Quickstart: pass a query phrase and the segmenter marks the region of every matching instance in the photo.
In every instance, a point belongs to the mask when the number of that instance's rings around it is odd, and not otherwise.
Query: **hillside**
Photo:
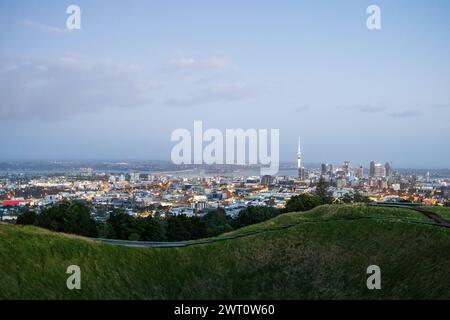
[[[322,206],[305,213],[288,213],[266,222],[244,228],[222,236],[226,237],[261,232],[249,236],[180,248],[134,248],[108,245],[65,234],[59,234],[34,227],[0,224],[0,299],[24,298],[41,299],[223,299],[233,298],[266,299],[319,299],[450,298],[450,230],[430,225],[430,220],[419,213],[401,209],[354,206]],[[66,267],[72,264],[80,265],[82,272],[82,290],[69,291],[66,287]],[[381,267],[382,289],[370,291],[366,287],[366,268],[373,263]]]
[[[450,207],[439,207],[433,206],[435,207],[427,207],[426,210],[434,212],[440,215],[441,217],[450,221]]]

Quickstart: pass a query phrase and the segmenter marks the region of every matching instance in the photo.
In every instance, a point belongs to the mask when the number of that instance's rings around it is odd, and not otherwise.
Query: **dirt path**
[[[426,216],[432,220],[438,225],[443,227],[450,228],[450,222],[440,216],[436,213],[422,208],[423,207],[417,207],[406,204],[400,204],[392,203],[394,204],[386,203],[373,203],[368,205],[373,206],[386,207],[399,208],[408,209],[419,212]]]
[[[437,213],[421,209],[417,208],[410,208],[421,213],[428,217],[434,221],[438,224],[448,228],[450,228],[450,222],[446,220],[437,214]]]

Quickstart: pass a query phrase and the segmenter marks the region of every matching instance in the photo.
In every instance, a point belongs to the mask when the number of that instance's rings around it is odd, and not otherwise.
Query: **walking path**
[[[380,203],[370,204],[370,206],[388,207],[408,209],[420,212],[429,218],[434,221],[432,222],[423,221],[411,219],[404,219],[396,217],[374,217],[370,216],[362,217],[347,217],[324,220],[310,220],[300,221],[296,223],[284,225],[279,227],[266,228],[254,231],[241,233],[233,235],[197,240],[166,242],[138,241],[120,240],[97,238],[90,238],[91,240],[112,245],[118,245],[132,247],[157,248],[164,248],[185,247],[194,245],[198,245],[252,236],[258,234],[283,230],[288,229],[301,224],[312,223],[325,223],[335,221],[364,220],[364,219],[381,220],[399,220],[408,223],[425,224],[450,228],[450,222],[444,219],[437,214],[433,212],[411,206],[403,205]]]

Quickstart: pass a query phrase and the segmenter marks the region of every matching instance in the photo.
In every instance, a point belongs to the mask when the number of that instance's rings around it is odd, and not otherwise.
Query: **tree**
[[[37,214],[33,211],[24,211],[17,219],[16,224],[25,225],[35,225],[37,221]]]
[[[233,230],[232,223],[232,218],[227,215],[224,209],[220,208],[219,209],[210,211],[206,215],[201,218],[206,223],[208,236],[216,236],[223,233]]]
[[[84,236],[94,237],[98,236],[98,232],[96,222],[91,216],[90,207],[84,203],[78,202],[64,202],[43,210],[41,214],[37,216],[35,224],[41,227],[51,230],[61,232],[71,233]]]
[[[193,240],[207,237],[207,226],[206,224],[201,218],[197,217],[190,217],[189,220],[190,223],[188,224],[189,228],[190,236],[187,240],[193,239]]]
[[[361,192],[357,191],[353,196],[353,201],[356,203],[368,203],[370,202],[370,198],[366,196],[364,196]]]
[[[165,229],[163,224],[161,220],[153,218],[149,216],[145,218],[136,218],[136,228],[139,235],[139,240],[144,241],[162,241],[166,240],[165,235]]]
[[[332,203],[333,198],[331,193],[328,190],[329,185],[328,184],[323,177],[320,177],[320,178],[317,184],[315,194],[320,198],[322,203],[324,204],[328,204]]]
[[[242,227],[262,222],[273,218],[281,213],[278,209],[271,207],[258,207],[250,206],[240,211],[236,219],[236,227]]]
[[[353,202],[354,200],[354,199],[349,193],[345,193],[341,198],[341,201],[346,204],[349,204]]]
[[[300,195],[292,197],[293,198],[289,199],[286,205],[285,212],[307,211],[312,209],[318,206],[323,204],[322,200],[319,196],[315,195],[305,194],[300,194]]]
[[[130,240],[130,236],[136,231],[136,219],[132,217],[128,214],[122,210],[116,210],[115,212],[111,213],[109,219],[108,217],[107,223],[109,226],[109,233],[108,238],[126,240]]]
[[[171,216],[167,218],[167,230],[166,232],[168,241],[178,241],[199,239],[207,236],[207,227],[204,221],[197,217],[188,217],[185,215],[179,215],[175,216]]]

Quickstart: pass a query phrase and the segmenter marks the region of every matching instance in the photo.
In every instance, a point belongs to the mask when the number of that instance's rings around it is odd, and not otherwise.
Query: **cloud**
[[[307,106],[301,106],[296,108],[295,109],[294,107],[293,112],[298,113],[304,112],[309,110],[309,107]]]
[[[174,58],[170,60],[169,64],[172,66],[179,67],[191,67],[197,65],[198,63],[195,59],[187,57],[177,57],[179,58]]]
[[[388,110],[387,106],[382,102],[374,102],[370,103],[353,105],[338,105],[337,108],[343,110],[354,110],[358,111],[362,113],[366,113],[370,114],[381,113]]]
[[[430,106],[435,109],[450,109],[450,104],[437,104],[435,105]]]
[[[223,68],[229,63],[212,57],[199,62],[194,59],[184,58],[175,62],[179,66],[197,65],[188,74],[181,72],[158,72],[158,68],[153,72],[140,65],[114,63],[107,61],[94,61],[77,54],[67,54],[58,58],[48,59],[23,57],[9,58],[0,57],[0,118],[5,121],[12,120],[34,119],[57,120],[75,115],[97,112],[110,108],[122,108],[145,107],[161,105],[168,107],[193,107],[211,103],[225,103],[239,101],[254,97],[257,93],[256,87],[236,78],[240,77],[228,71],[214,72],[218,68]]]
[[[165,100],[164,105],[172,107],[193,107],[203,105],[208,103],[225,102],[232,102],[254,97],[256,93],[256,89],[244,83],[236,83],[232,84],[228,83],[222,83],[220,84],[215,84],[209,87],[203,88],[197,91],[193,92],[182,98],[172,98]]]
[[[421,115],[421,112],[417,110],[404,110],[404,111],[389,113],[388,116],[396,118],[410,118],[415,117]]]
[[[6,59],[0,58],[0,116],[2,120],[31,118],[50,119],[58,119],[74,114],[87,113],[110,107],[119,107],[124,108],[147,105],[153,102],[152,94],[158,85],[157,81],[146,76],[141,67],[134,65],[123,65],[105,62],[93,62],[85,60],[76,55],[67,55],[55,60],[37,59]]]
[[[198,69],[221,69],[226,68],[230,65],[229,61],[224,58],[218,57],[211,57],[204,59],[199,59],[188,56],[182,55],[172,58],[169,62],[169,66],[176,68],[183,69],[195,68]]]
[[[229,66],[230,65],[229,61],[223,58],[217,57],[210,57],[212,58],[208,58],[204,63],[204,64],[206,67],[217,68],[225,68]]]
[[[51,26],[43,24],[30,20],[23,20],[22,23],[24,26],[30,29],[35,31],[40,32],[51,34],[59,35],[63,34],[67,34],[71,32],[71,30],[66,29],[68,28],[63,28]]]
[[[372,104],[358,105],[353,107],[353,108],[358,110],[363,113],[379,113],[384,111],[388,109],[387,108],[383,103],[375,103],[377,104]]]
[[[386,116],[394,118],[411,118],[422,115],[421,111],[417,110],[403,110],[395,111],[391,109],[393,108],[388,108],[384,103],[380,102],[378,103],[372,103],[366,104],[356,105],[350,108],[357,110],[362,113],[373,114],[377,113]],[[338,108],[345,108],[343,105]]]

